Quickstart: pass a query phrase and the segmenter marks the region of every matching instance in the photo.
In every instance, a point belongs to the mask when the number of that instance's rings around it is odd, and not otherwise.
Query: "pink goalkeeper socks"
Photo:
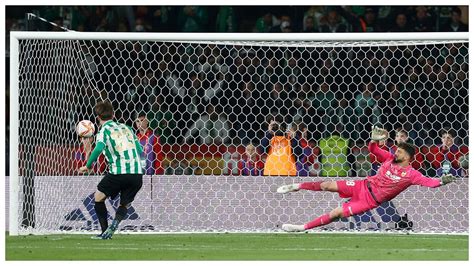
[[[325,214],[321,216],[310,222],[309,222],[304,225],[304,229],[307,230],[313,228],[331,223],[332,221],[330,218],[329,214]]]
[[[321,183],[323,182],[304,182],[306,183],[302,183],[299,185],[299,189],[310,190],[317,191],[321,191]]]

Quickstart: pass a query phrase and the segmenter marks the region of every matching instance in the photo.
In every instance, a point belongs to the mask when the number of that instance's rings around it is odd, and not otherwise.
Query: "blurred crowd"
[[[35,6],[23,6],[19,7],[7,7],[6,18],[6,30],[61,30],[61,28],[33,20],[27,21],[25,13],[29,12],[53,22],[60,26],[76,31],[109,32],[393,32],[468,31],[467,6],[314,6],[160,6]]]
[[[264,160],[270,155],[269,145],[272,136],[268,136],[272,123],[278,122],[280,136],[294,136],[296,143],[290,147],[309,166],[297,170],[312,174],[310,168],[332,156],[345,159],[338,162],[344,168],[325,172],[335,176],[364,175],[361,170],[367,155],[366,147],[372,125],[379,124],[391,132],[402,129],[408,137],[424,154],[419,164],[435,173],[446,159],[431,150],[441,144],[440,129],[449,129],[454,149],[450,158],[457,161],[467,150],[461,152],[459,147],[468,145],[468,46],[464,43],[359,47],[255,47],[236,45],[140,42],[104,42],[83,44],[90,72],[85,73],[101,91],[102,97],[111,100],[116,109],[116,119],[137,128],[136,121],[140,114],[147,119],[151,132],[157,136],[161,144],[180,145],[254,146],[258,156]],[[92,114],[93,103],[84,103],[84,95],[93,96],[98,90],[86,84],[77,95],[78,109],[71,109],[70,128],[81,118],[80,114]],[[175,167],[186,168],[186,162],[175,163]],[[330,146],[340,142],[339,150]],[[163,156],[173,156],[173,150]],[[431,152],[434,157],[425,157]],[[324,172],[322,166],[317,172]]]
[[[84,118],[82,114],[91,114],[98,89],[102,98],[110,99],[115,107],[117,119],[135,128],[145,142],[153,135],[155,145],[238,145],[252,151],[237,157],[239,173],[262,174],[273,136],[268,132],[276,132],[297,142],[290,143],[296,158],[294,162],[299,175],[368,175],[371,168],[363,149],[367,144],[372,124],[379,124],[390,132],[405,132],[408,139],[420,148],[425,147],[420,165],[437,173],[445,160],[460,169],[460,159],[468,152],[460,149],[468,144],[468,46],[463,43],[359,47],[254,47],[238,45],[192,44],[148,42],[83,42],[80,66],[87,65],[87,71],[79,73],[86,81],[74,85],[77,90],[68,101],[77,103],[68,116],[69,127],[74,128],[76,122]],[[467,31],[467,7],[384,6],[282,7],[153,7],[72,6],[68,7],[12,7],[7,14],[7,30],[63,30],[58,27],[35,20],[24,20],[25,12],[31,12],[66,28],[79,31],[190,32],[394,32]],[[151,173],[190,173],[188,164],[172,159],[161,165],[162,160],[170,155],[153,146],[154,159],[147,167],[156,167]],[[58,134],[69,134],[56,138],[71,143],[77,140],[72,129]],[[339,169],[324,170],[324,163],[341,164]],[[451,139],[450,145],[444,143],[445,133],[439,133],[444,127]],[[327,161],[331,157],[343,155],[344,161]],[[275,122],[280,126],[271,130]],[[434,157],[425,157],[429,151]]]

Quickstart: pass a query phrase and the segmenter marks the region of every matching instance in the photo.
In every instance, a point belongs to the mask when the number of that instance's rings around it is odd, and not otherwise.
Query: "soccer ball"
[[[95,131],[95,127],[93,123],[91,121],[87,120],[81,120],[76,126],[76,132],[79,136],[80,137],[92,137]]]

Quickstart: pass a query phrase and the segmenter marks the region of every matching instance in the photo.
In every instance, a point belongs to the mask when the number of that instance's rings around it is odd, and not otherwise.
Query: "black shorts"
[[[108,197],[115,198],[120,192],[120,204],[125,205],[133,202],[134,198],[142,186],[143,181],[142,180],[143,174],[125,174],[115,175],[107,173],[102,179],[97,186],[97,189]]]

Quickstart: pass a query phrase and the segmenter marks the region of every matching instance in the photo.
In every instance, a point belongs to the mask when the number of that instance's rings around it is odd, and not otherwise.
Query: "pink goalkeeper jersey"
[[[419,185],[433,188],[442,185],[439,179],[425,177],[421,173],[410,166],[402,167],[394,163],[393,164],[394,155],[378,147],[376,143],[371,142],[369,145],[369,151],[373,153],[382,164],[375,175],[367,177],[377,201],[380,203],[387,201],[395,197],[410,186],[413,185]]]

